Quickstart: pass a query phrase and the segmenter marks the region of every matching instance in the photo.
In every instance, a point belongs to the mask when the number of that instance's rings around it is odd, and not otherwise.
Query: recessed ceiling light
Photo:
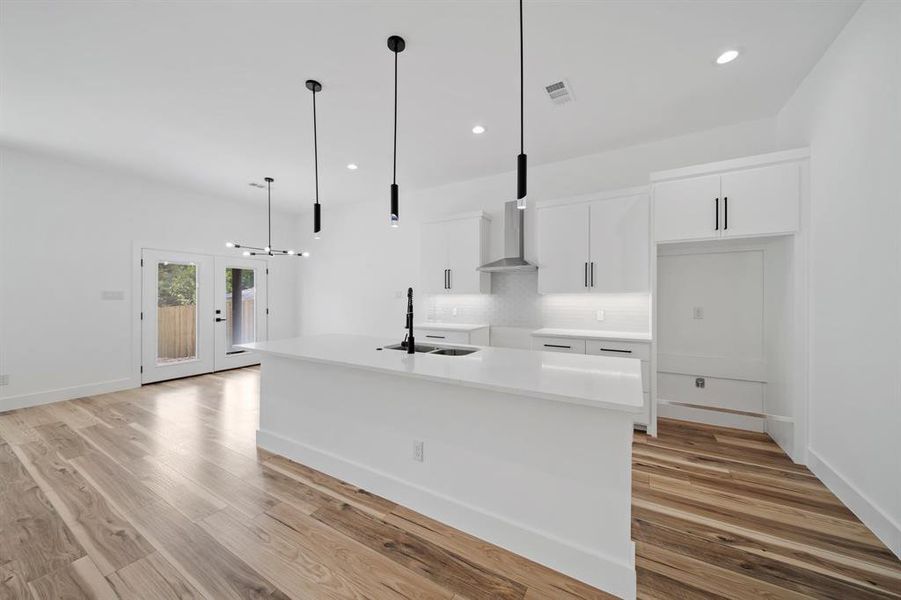
[[[739,50],[728,50],[724,52],[716,59],[716,63],[720,65],[726,64],[736,59],[739,54]]]
[[[472,128],[472,132],[475,134],[481,134],[485,132],[485,128],[481,125],[477,125]]]
[[[354,163],[350,163],[347,165],[347,169],[352,170],[356,170],[358,169],[358,165]]]

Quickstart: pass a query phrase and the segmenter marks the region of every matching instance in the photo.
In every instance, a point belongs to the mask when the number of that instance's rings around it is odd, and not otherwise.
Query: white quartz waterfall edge
[[[545,532],[535,530],[423,487],[340,457],[269,432],[257,431],[257,444],[268,451],[276,453],[382,496],[437,520],[555,569],[626,599],[635,598],[634,542],[632,542],[632,561],[628,564],[569,543]]]

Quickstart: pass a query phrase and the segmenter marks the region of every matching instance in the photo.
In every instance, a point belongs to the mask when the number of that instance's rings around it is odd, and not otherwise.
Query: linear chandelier
[[[313,124],[314,140],[314,162],[315,184],[314,223],[314,239],[321,239],[321,215],[319,199],[318,164],[318,149],[317,126],[316,101],[316,94],[322,90],[322,84],[312,79],[305,82],[306,87],[312,92]]]
[[[226,247],[231,248],[244,249],[243,256],[256,256],[260,255],[273,256],[293,256],[310,257],[310,252],[297,252],[293,249],[287,250],[280,250],[272,248],[271,237],[271,184],[275,180],[270,177],[264,177],[267,184],[268,212],[268,239],[266,247],[257,247],[235,242],[226,242]]]

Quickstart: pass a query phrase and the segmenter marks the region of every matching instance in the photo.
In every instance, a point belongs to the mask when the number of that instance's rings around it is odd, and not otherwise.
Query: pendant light
[[[387,41],[387,46],[394,54],[394,121],[393,152],[393,170],[392,183],[390,187],[390,223],[392,228],[397,228],[399,224],[399,189],[396,183],[397,145],[397,77],[398,54],[405,49],[405,41],[401,36],[391,35]]]
[[[517,158],[517,208],[523,211],[526,207],[527,183],[527,156],[524,151],[524,63],[523,40],[523,1],[519,0],[520,55],[520,126],[521,130],[520,141],[521,146],[520,153]]]
[[[310,257],[310,252],[297,252],[293,249],[289,250],[280,250],[272,248],[271,237],[271,184],[275,179],[266,176],[268,205],[267,204],[268,232],[267,245],[261,248],[233,242],[227,242],[226,247],[233,248],[244,249],[243,256],[250,256],[265,255],[268,256],[295,256]]]
[[[313,229],[314,231],[314,239],[320,239],[321,235],[321,213],[319,199],[318,168],[318,149],[317,126],[316,101],[316,94],[322,90],[322,85],[318,82],[314,80],[306,80],[306,86],[312,93],[313,120],[314,142],[314,161],[315,183],[314,223]]]

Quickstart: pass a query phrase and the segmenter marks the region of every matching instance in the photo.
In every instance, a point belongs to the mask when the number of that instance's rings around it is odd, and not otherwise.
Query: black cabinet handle
[[[571,349],[572,347],[568,345],[547,344],[544,344],[545,347],[556,348],[567,349]]]
[[[448,289],[452,289],[452,270],[448,268],[447,273],[448,285]]]
[[[605,348],[601,347],[600,351],[608,352],[625,353],[632,353],[632,350],[615,349]]]
[[[446,339],[446,336],[432,335],[427,335],[424,337],[428,338],[439,339]]]
[[[719,230],[719,198],[715,198],[715,230]]]
[[[723,229],[725,230],[728,229],[728,197],[724,197],[724,225]]]
[[[594,287],[595,286],[594,273],[594,267],[595,263],[594,262],[590,262],[590,273],[589,275],[590,287]]]
[[[584,283],[584,287],[588,288],[588,264],[586,261],[584,264],[583,277]]]
[[[448,278],[448,269],[444,269],[444,289],[449,289]]]

